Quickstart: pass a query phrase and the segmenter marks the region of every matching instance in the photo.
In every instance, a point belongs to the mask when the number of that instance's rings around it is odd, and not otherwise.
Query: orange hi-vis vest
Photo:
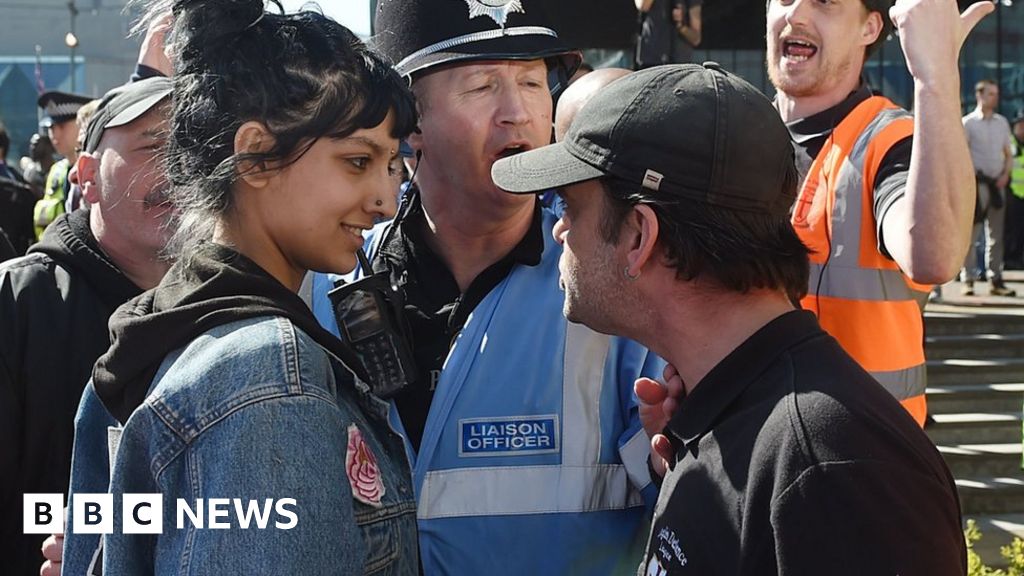
[[[926,376],[923,343],[923,309],[930,287],[915,283],[902,273],[895,262],[881,254],[878,248],[877,226],[873,208],[875,178],[883,158],[893,145],[913,133],[913,120],[910,114],[883,97],[870,97],[859,105],[837,125],[812,164],[794,208],[792,223],[803,242],[812,249],[809,293],[802,301],[802,306],[816,314],[822,327],[835,338],[846,351],[905,407],[922,427],[926,416],[925,392]]]

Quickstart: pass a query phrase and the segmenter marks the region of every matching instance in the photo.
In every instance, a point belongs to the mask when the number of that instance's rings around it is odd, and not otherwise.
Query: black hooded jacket
[[[26,256],[0,263],[0,557],[5,575],[36,575],[43,560],[39,548],[45,536],[22,534],[22,493],[67,493],[74,432],[74,419],[83,389],[89,379],[96,359],[109,348],[108,318],[118,306],[142,292],[100,250],[90,230],[88,212],[81,210],[59,217]]]
[[[284,317],[341,361],[363,380],[367,380],[358,357],[339,339],[319,325],[308,306],[295,294],[250,259],[230,248],[212,243],[204,243],[186,259],[175,264],[156,288],[127,303],[116,311],[110,320],[111,348],[97,361],[93,375],[93,384],[106,409],[122,424],[143,401],[162,362],[169,353],[183,347],[197,337],[215,327],[248,318],[270,316]]]

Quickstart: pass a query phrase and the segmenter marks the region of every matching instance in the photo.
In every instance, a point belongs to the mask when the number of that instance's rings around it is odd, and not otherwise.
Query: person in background
[[[33,216],[37,239],[41,237],[45,229],[61,214],[65,213],[65,204],[70,188],[69,173],[76,160],[76,146],[79,130],[77,122],[77,111],[93,99],[87,96],[56,91],[48,91],[39,96],[38,106],[43,109],[50,121],[48,132],[54,148],[63,158],[52,166],[47,174],[43,197],[35,204]]]
[[[29,183],[36,200],[43,198],[47,174],[55,162],[54,158],[55,150],[48,136],[34,133],[29,142],[29,154],[21,159],[20,164],[25,180]]]
[[[0,122],[0,231],[4,241],[0,251],[0,261],[23,255],[34,240],[34,234],[32,224],[32,210],[35,200],[30,186],[18,171],[6,163],[6,158],[10,144],[10,139],[4,125]]]
[[[587,101],[613,81],[630,73],[630,70],[619,68],[603,68],[592,72],[572,83],[568,89],[559,97],[556,109],[554,127],[555,141],[561,141],[564,137],[577,113]]]
[[[996,112],[999,100],[999,88],[992,80],[982,80],[975,85],[976,109],[963,117],[963,127],[967,137],[970,156],[975,169],[977,195],[974,227],[972,234],[972,243],[980,238],[984,228],[987,266],[990,284],[989,293],[995,296],[1016,296],[1016,291],[1006,286],[1002,276],[1004,259],[1005,239],[1004,234],[1009,192],[1008,187],[1013,166],[1013,150],[1014,142],[1009,123],[1005,117]],[[964,282],[963,291],[964,296],[974,296],[975,271],[979,268],[975,249],[967,252],[962,272]]]
[[[7,179],[25,182],[23,176],[14,168],[7,163],[6,159],[10,149],[10,138],[5,125],[0,121],[0,179]]]
[[[76,139],[75,152],[76,156],[81,153],[86,135],[86,130],[90,118],[97,108],[99,101],[93,100],[81,107],[78,111],[76,117],[76,122],[79,127],[79,131]],[[65,202],[64,211],[71,212],[78,208],[81,204],[81,189],[70,176],[69,171],[69,179],[71,182]]]
[[[21,534],[22,493],[68,493],[76,409],[97,358],[110,346],[108,319],[118,306],[159,282],[169,265],[160,255],[169,234],[165,179],[156,156],[166,138],[165,116],[172,84],[169,79],[156,79],[112,90],[102,100],[89,131],[91,135],[76,163],[75,177],[83,189],[87,209],[60,215],[26,256],[0,264],[0,435],[8,440],[0,444],[0,468],[9,471],[0,476],[0,551],[6,560],[5,570],[13,576],[28,576],[40,573],[42,536]]]
[[[926,372],[923,345],[923,306],[932,285],[950,280],[962,264],[969,242],[974,202],[974,177],[967,145],[960,122],[958,53],[966,36],[994,6],[991,2],[977,2],[960,15],[955,3],[926,0],[872,0],[825,2],[814,0],[770,0],[767,12],[767,52],[769,77],[777,90],[775,104],[792,137],[801,184],[791,221],[804,243],[812,249],[810,281],[801,307],[815,312],[822,326],[923,425],[926,417]],[[865,60],[886,37],[894,22],[915,88],[914,117],[882,96],[873,96],[862,75]]]
[[[1024,270],[1024,111],[1011,121],[1014,140],[1013,166],[1010,174],[1009,193],[1007,197],[1006,232],[1006,252],[1005,265],[1006,269]]]
[[[634,0],[641,17],[641,29],[637,44],[636,61],[638,69],[669,63],[683,63],[692,61],[694,49],[701,44],[702,36],[702,18],[701,13],[703,0]]]

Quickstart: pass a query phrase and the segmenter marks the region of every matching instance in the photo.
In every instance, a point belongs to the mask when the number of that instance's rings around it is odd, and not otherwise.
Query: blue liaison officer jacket
[[[635,342],[598,333],[566,321],[562,313],[564,295],[558,285],[558,261],[562,250],[549,233],[558,217],[545,208],[543,218],[545,245],[539,266],[517,265],[476,307],[449,352],[433,398],[418,455],[406,444],[412,459],[421,557],[425,574],[634,574],[648,530],[650,511],[657,494],[648,472],[649,440],[640,423],[633,384],[638,375],[660,378],[665,362]],[[336,334],[338,330],[327,296],[335,278],[318,274],[313,281],[313,311],[320,323]],[[371,254],[387,223],[370,232],[367,246]],[[399,430],[402,425],[392,404],[391,419]]]

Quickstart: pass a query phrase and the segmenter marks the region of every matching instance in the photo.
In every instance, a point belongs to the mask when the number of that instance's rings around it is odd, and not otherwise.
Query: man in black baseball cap
[[[410,80],[418,103],[419,131],[407,140],[418,161],[412,186],[404,197],[395,220],[375,231],[369,245],[374,271],[388,273],[402,292],[412,336],[417,378],[395,396],[396,408],[415,460],[422,565],[426,574],[612,574],[633,563],[646,533],[645,496],[653,506],[654,489],[647,470],[648,440],[640,424],[631,386],[639,375],[660,376],[664,364],[636,343],[606,336],[567,322],[561,313],[563,297],[556,284],[559,248],[549,233],[558,217],[534,195],[513,196],[498,189],[489,176],[496,159],[544,146],[551,141],[553,98],[580,62],[580,54],[564,44],[545,19],[551,0],[384,0],[378,3],[374,42]],[[314,280],[314,310],[325,324],[336,329],[326,294],[330,282]]]
[[[771,103],[748,83],[710,64],[661,66],[633,73],[614,82],[581,108],[563,142],[498,161],[492,170],[496,184],[509,191],[526,194],[556,186],[566,208],[553,233],[565,249],[559,264],[567,317],[599,331],[635,338],[678,368],[664,389],[651,380],[638,382],[636,391],[646,397],[659,388],[661,400],[673,388],[679,407],[653,444],[675,462],[663,482],[640,574],[963,574],[966,558],[955,485],[938,451],[895,400],[822,330],[811,312],[794,309],[794,303],[807,289],[808,251],[788,221],[798,179],[788,132]]]
[[[110,346],[107,320],[117,306],[157,284],[170,264],[159,256],[168,236],[167,220],[170,213],[162,194],[166,185],[158,157],[166,136],[166,124],[172,80],[154,77],[117,88],[104,97],[89,124],[86,148],[79,156],[72,176],[81,187],[86,208],[60,215],[26,256],[0,264],[0,318],[12,320],[0,323],[0,397],[12,399],[0,404],[0,435],[10,440],[0,444],[0,468],[10,471],[0,477],[0,554],[6,559],[5,573],[21,575],[40,573],[42,536],[22,534],[21,514],[23,493],[68,493],[75,413],[96,359]]]

